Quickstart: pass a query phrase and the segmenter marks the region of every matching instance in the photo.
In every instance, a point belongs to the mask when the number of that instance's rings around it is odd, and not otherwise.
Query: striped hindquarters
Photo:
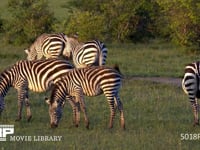
[[[79,68],[83,68],[83,67],[95,65],[96,66],[101,66],[105,64],[107,55],[107,49],[104,43],[101,42],[97,40],[93,40],[85,43],[80,47],[73,52],[73,61],[76,67]]]
[[[47,58],[56,58],[62,55],[63,55],[63,51],[66,45],[66,35],[62,34],[64,33],[53,34],[49,34],[43,33],[45,34],[40,35],[34,42],[30,47],[30,48],[25,50],[25,51],[27,54],[27,59],[30,60],[38,60],[44,57]]]
[[[199,90],[199,68],[200,66],[199,62],[195,62],[195,63],[188,64],[185,68],[185,72],[184,77],[182,81],[182,87],[185,93],[189,95],[190,100],[192,101],[196,98],[194,97],[200,97],[198,96]]]
[[[45,39],[44,40],[42,46],[43,55],[47,58],[56,58],[62,55],[63,53],[63,51],[65,47],[65,41],[66,43],[65,39],[64,34],[51,34]]]

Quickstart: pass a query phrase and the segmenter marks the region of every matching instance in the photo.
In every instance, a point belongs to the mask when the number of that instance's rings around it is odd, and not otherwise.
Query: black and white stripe
[[[199,125],[199,120],[198,115],[199,109],[198,98],[200,98],[200,62],[196,62],[186,65],[185,70],[184,79],[183,77],[182,83],[182,87],[184,91],[188,96],[193,109],[194,119],[194,126],[197,125]]]
[[[3,110],[4,106],[4,98],[6,95],[10,87],[14,87],[18,92],[18,116],[17,120],[21,119],[22,106],[24,101],[27,107],[27,116],[29,121],[31,117],[31,114],[28,96],[28,91],[29,89],[35,92],[43,92],[49,90],[53,84],[55,80],[56,79],[63,75],[71,69],[74,67],[67,61],[58,59],[49,59],[47,60],[39,60],[33,61],[23,60],[18,62],[9,68],[4,71],[0,74],[0,112]]]
[[[107,56],[107,49],[104,43],[100,41],[96,40],[89,41],[85,43],[79,43],[76,38],[70,37],[68,37],[66,38],[67,42],[67,46],[64,53],[65,56],[73,60],[73,62],[76,68],[82,68],[95,65],[96,66],[100,66],[105,65]]]
[[[91,67],[84,68],[78,69],[74,69],[70,71],[64,76],[56,81],[55,85],[52,91],[51,97],[49,101],[50,106],[49,111],[52,126],[57,126],[59,121],[61,117],[61,112],[62,107],[57,104],[58,103],[66,98],[66,96],[70,96],[74,98],[74,102],[77,107],[77,103],[80,103],[81,108],[84,113],[85,120],[87,129],[89,126],[89,121],[87,116],[86,109],[83,97],[84,95],[89,96],[95,96],[99,95],[103,93],[106,97],[110,108],[110,120],[109,127],[112,128],[113,126],[113,121],[115,114],[116,106],[120,112],[121,126],[123,128],[125,128],[123,109],[123,105],[121,101],[120,102],[119,91],[122,81],[122,77],[117,66],[115,69],[104,66],[93,66]],[[75,114],[74,115],[74,119],[76,126],[78,126],[80,119],[79,113]]]
[[[47,59],[50,58],[57,58],[63,55],[63,52],[66,46],[66,35],[62,33],[53,34],[49,34],[43,33],[45,34],[40,35],[29,48],[24,51],[27,53],[27,59],[30,60],[38,60],[44,57]]]

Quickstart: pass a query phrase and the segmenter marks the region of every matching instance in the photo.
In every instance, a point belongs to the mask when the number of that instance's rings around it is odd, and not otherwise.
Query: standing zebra
[[[115,67],[115,69],[104,66],[91,66],[93,67],[89,67],[80,69],[74,69],[68,72],[63,76],[56,81],[53,89],[52,92],[50,99],[47,99],[47,103],[49,104],[49,108],[50,122],[52,127],[57,127],[58,124],[62,114],[62,108],[60,104],[59,106],[60,101],[63,101],[66,96],[71,96],[75,98],[74,100],[76,103],[80,103],[81,108],[84,114],[86,126],[86,128],[89,128],[89,121],[87,116],[86,109],[83,97],[83,95],[90,96],[95,96],[99,95],[103,93],[107,98],[108,103],[110,108],[110,117],[109,128],[113,128],[113,122],[115,114],[116,106],[120,112],[121,127],[125,130],[125,125],[123,109],[123,105],[119,97],[119,89],[121,85],[122,80],[122,76],[120,72],[118,67]],[[79,113],[76,114],[79,116],[73,115],[77,117],[73,119],[75,120],[75,125],[78,126],[80,119]]]
[[[43,33],[45,34],[40,35],[31,46],[27,49],[25,51],[27,54],[27,59],[30,60],[38,60],[42,58],[43,56],[48,59],[49,58],[56,58],[60,56],[64,56],[64,53],[63,53],[66,46],[66,35],[62,33],[54,34],[49,34]]]
[[[188,96],[193,109],[194,119],[194,124],[192,125],[199,125],[199,120],[198,115],[199,109],[198,98],[200,98],[200,62],[196,62],[186,65],[185,70],[184,79],[183,77],[182,83],[182,87],[184,91]]]
[[[107,53],[107,49],[104,43],[97,40],[87,41],[89,42],[83,43],[79,43],[77,39],[72,37],[66,37],[67,44],[64,54],[65,52],[65,56],[73,60],[73,62],[76,68],[82,68],[95,65],[96,66],[100,66],[105,65],[106,61]]]
[[[22,106],[24,102],[27,108],[27,117],[28,121],[30,120],[32,116],[31,114],[29,101],[28,96],[28,89],[29,89],[35,92],[42,92],[46,91],[50,89],[54,81],[54,80],[63,75],[71,69],[74,67],[68,62],[68,61],[56,59],[50,59],[46,60],[42,60],[32,61],[25,60],[19,61],[15,64],[1,73],[0,76],[0,112],[2,112],[4,108],[4,98],[6,95],[10,87],[14,87],[17,90],[18,94],[18,115],[16,121],[21,120]]]

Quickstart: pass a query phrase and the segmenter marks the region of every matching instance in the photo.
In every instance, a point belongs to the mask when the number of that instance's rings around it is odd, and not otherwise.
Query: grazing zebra
[[[19,61],[9,68],[8,68],[0,74],[0,112],[2,112],[4,108],[4,98],[6,95],[10,87],[14,87],[17,90],[18,94],[18,115],[16,121],[20,120],[21,118],[22,108],[24,101],[27,108],[27,117],[28,121],[30,120],[32,116],[31,114],[29,101],[28,96],[28,89],[29,89],[35,92],[43,92],[49,90],[53,84],[54,80],[58,78],[63,75],[71,69],[74,67],[67,61],[58,59],[49,59],[47,60],[39,60],[33,61],[23,60]]]
[[[199,120],[198,115],[199,109],[198,98],[200,98],[200,62],[196,62],[186,65],[185,70],[184,79],[183,77],[182,83],[182,87],[184,91],[188,96],[193,109],[194,119],[194,124],[192,125],[199,125]]]
[[[66,46],[66,35],[62,33],[54,34],[49,34],[43,33],[45,34],[40,35],[31,46],[27,49],[25,51],[27,54],[27,59],[30,60],[38,60],[42,58],[43,56],[48,59],[49,58],[56,58],[64,55],[63,53]]]
[[[77,39],[72,37],[66,37],[67,44],[64,54],[65,52],[65,56],[73,60],[73,62],[76,68],[84,68],[86,67],[95,65],[96,66],[100,66],[105,65],[106,61],[107,53],[107,49],[104,43],[97,40],[87,41],[89,42],[83,43],[79,43]]]
[[[120,72],[118,67],[111,68],[104,66],[93,66],[85,68],[69,70],[65,75],[58,79],[55,83],[50,99],[47,99],[47,103],[49,104],[49,108],[50,122],[52,127],[57,127],[62,114],[62,108],[60,104],[67,95],[73,97],[76,104],[80,104],[82,112],[83,110],[86,126],[86,128],[89,128],[89,121],[87,116],[86,109],[83,97],[83,95],[90,96],[95,96],[99,95],[103,93],[107,98],[108,103],[110,108],[110,117],[109,128],[113,128],[113,121],[115,114],[116,106],[120,112],[121,127],[125,130],[125,125],[123,109],[123,105],[120,100],[119,93],[119,89],[121,85],[122,80],[122,76]],[[79,113],[73,115],[77,118],[74,118],[75,124],[78,127],[80,119]]]

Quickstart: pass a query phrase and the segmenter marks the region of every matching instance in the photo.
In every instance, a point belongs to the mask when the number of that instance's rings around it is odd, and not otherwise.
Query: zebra
[[[76,68],[82,68],[94,65],[96,66],[100,66],[105,65],[107,56],[107,49],[104,43],[98,40],[92,40],[84,43],[80,43],[77,39],[77,38],[66,36],[67,45],[64,51],[65,55],[67,58],[72,60]]]
[[[186,65],[185,69],[185,73],[182,82],[182,87],[184,92],[188,95],[189,99],[190,102],[193,109],[194,118],[194,122],[193,125],[199,125],[199,119],[198,115],[199,109],[198,98],[200,98],[200,62],[196,61],[198,62],[191,63],[187,65]]]
[[[66,46],[66,35],[64,33],[50,34],[44,33],[38,37],[37,38],[31,46],[27,49],[25,49],[25,53],[27,53],[27,59],[30,60],[38,60],[43,58],[43,55],[46,59],[51,58],[56,58],[64,56],[64,54],[63,53]]]
[[[89,128],[89,120],[87,116],[86,108],[84,100],[83,95],[90,96],[96,96],[104,93],[107,99],[110,109],[110,115],[109,128],[113,128],[113,122],[115,115],[115,111],[117,107],[120,113],[121,127],[125,130],[125,123],[123,109],[123,105],[120,99],[119,95],[119,91],[122,81],[123,77],[119,70],[117,66],[113,68],[108,67],[104,66],[90,66],[92,67],[80,68],[76,68],[71,70],[61,77],[56,80],[55,84],[50,97],[45,100],[49,105],[49,111],[50,121],[51,127],[57,127],[62,115],[62,108],[61,106],[62,102],[66,96],[70,97],[70,96],[74,98],[73,102],[75,103],[76,107],[80,105],[84,115],[85,122],[86,128]],[[74,124],[78,127],[80,120],[80,114],[78,111],[77,114],[74,114]],[[79,110],[78,108],[75,110]]]
[[[13,65],[5,70],[0,74],[0,114],[3,110],[5,105],[4,98],[6,95],[10,87],[14,87],[17,90],[18,94],[18,110],[16,122],[17,121],[21,120],[21,116],[23,104],[24,102],[26,106],[27,116],[27,120],[30,121],[31,117],[32,117],[28,95],[28,91],[31,90],[35,92],[43,92],[49,90],[53,86],[53,82],[54,82],[56,78],[58,78],[63,75],[71,69],[74,68],[68,61],[60,59],[49,59],[45,60],[37,60],[33,61],[23,60],[17,62]]]

